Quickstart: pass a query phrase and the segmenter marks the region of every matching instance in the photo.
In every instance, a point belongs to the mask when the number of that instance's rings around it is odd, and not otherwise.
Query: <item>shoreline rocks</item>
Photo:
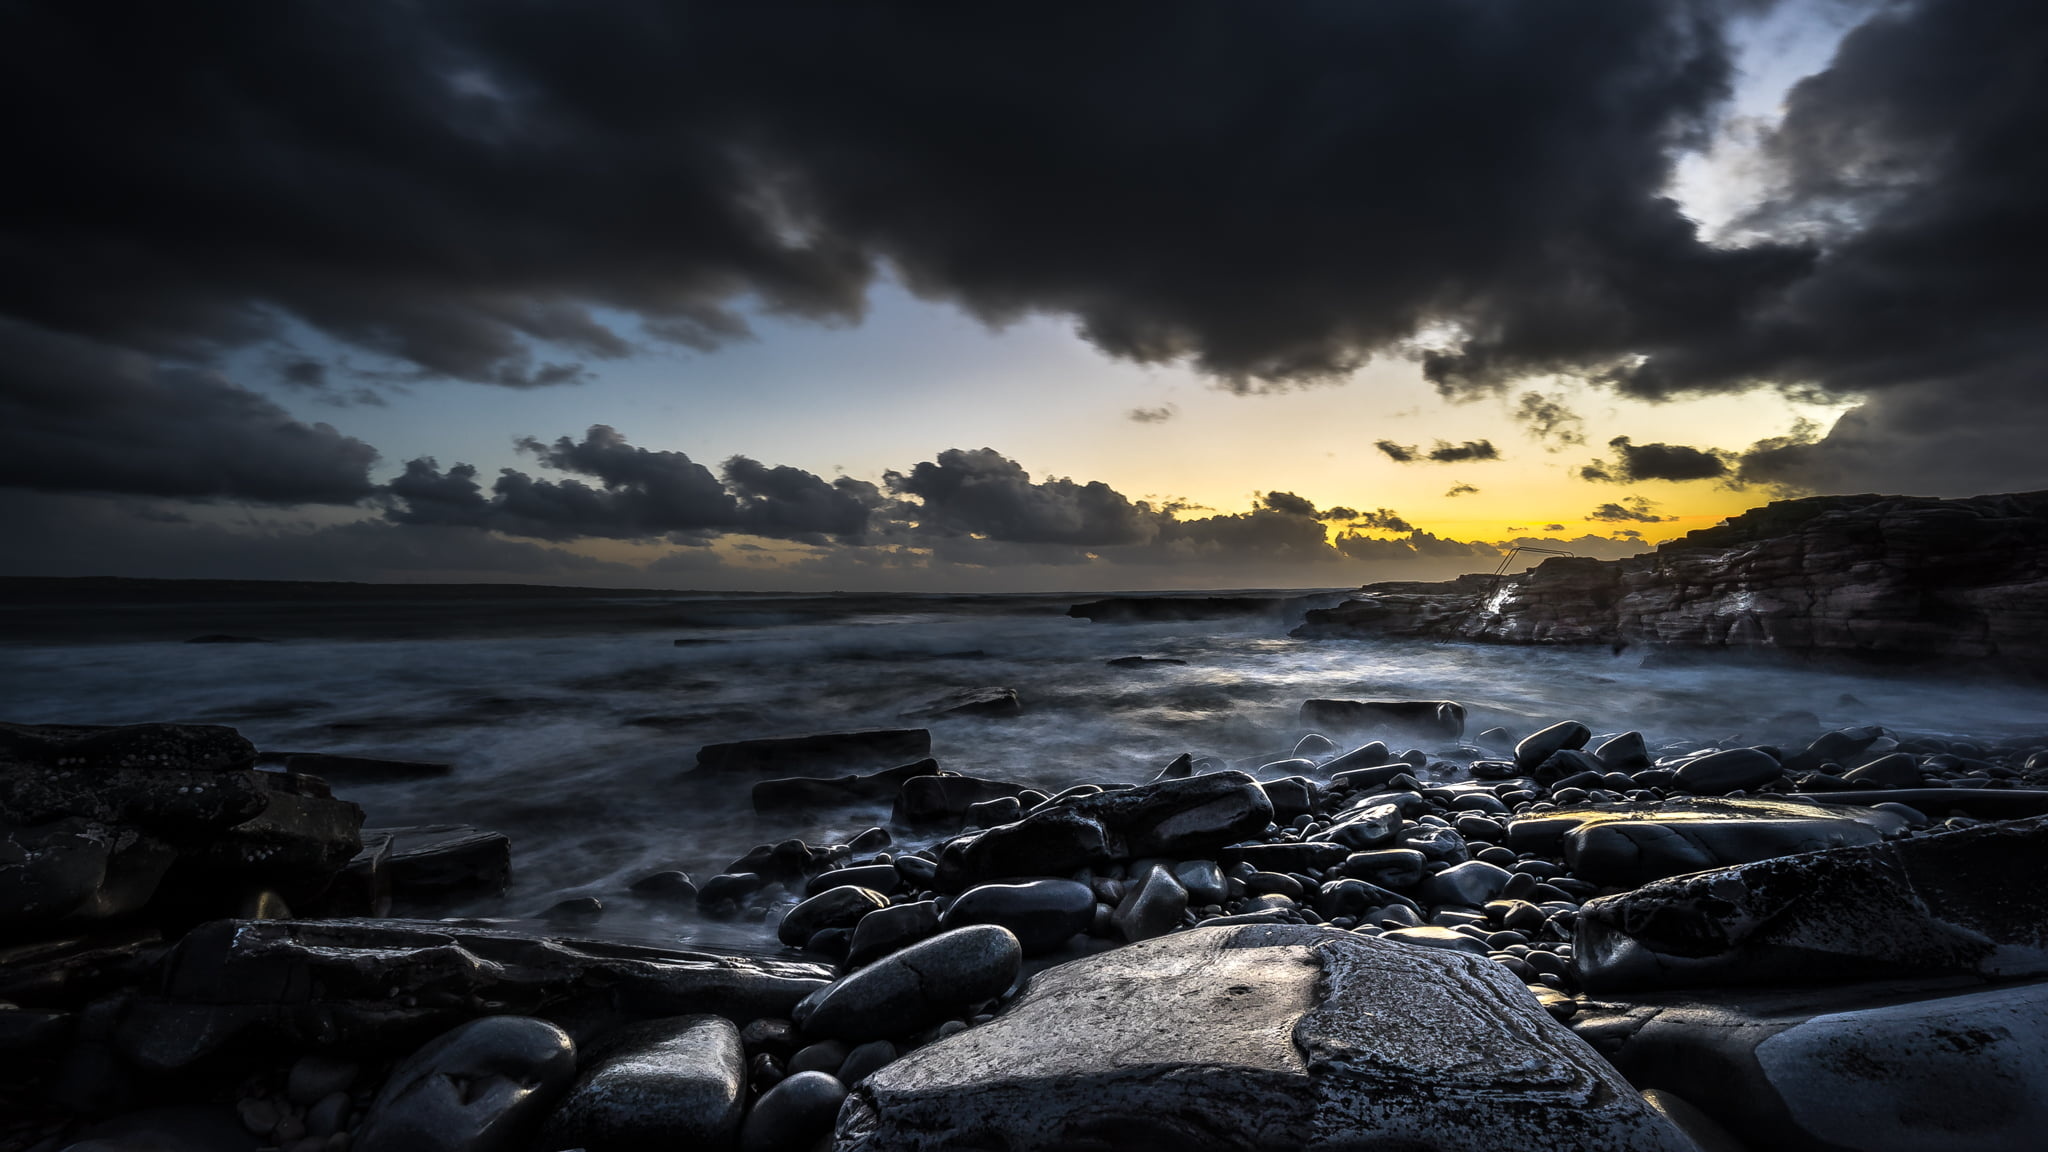
[[[1877,495],[1827,496],[1778,501],[1658,546],[1655,551],[1615,561],[1559,556],[1515,577],[1467,576],[1439,584],[1409,582],[1369,585],[1352,602],[1308,614],[1294,636],[1450,639],[1509,644],[1562,644],[1683,650],[1765,651],[1901,662],[1966,659],[1976,668],[2039,677],[2048,657],[2048,491],[1947,500]]]

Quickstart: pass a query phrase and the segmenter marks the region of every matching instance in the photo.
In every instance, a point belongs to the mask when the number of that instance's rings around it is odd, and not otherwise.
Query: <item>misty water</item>
[[[1876,722],[1905,733],[1992,738],[2048,731],[2048,689],[1959,678],[1726,663],[1660,666],[1632,652],[1288,638],[1293,620],[1270,618],[1183,623],[1094,623],[1064,615],[1073,597],[671,597],[628,602],[523,604],[276,605],[226,621],[278,639],[268,643],[192,645],[169,638],[226,618],[219,608],[149,608],[115,620],[98,613],[68,641],[46,629],[0,648],[0,719],[37,723],[207,722],[234,725],[264,750],[333,752],[453,763],[451,777],[336,787],[365,808],[370,826],[459,822],[507,832],[514,842],[514,887],[504,901],[463,911],[523,917],[571,895],[603,898],[606,931],[731,943],[760,939],[762,925],[703,923],[691,911],[651,907],[624,895],[630,881],[657,868],[682,868],[702,880],[754,845],[794,836],[829,844],[887,819],[887,805],[814,819],[758,817],[748,807],[748,778],[692,776],[696,748],[715,741],[900,724],[899,712],[953,688],[1004,685],[1020,692],[1025,714],[1009,719],[948,718],[927,723],[941,767],[1055,790],[1075,782],[1144,781],[1182,751],[1233,759],[1283,756],[1296,738],[1299,703],[1313,697],[1453,699],[1470,709],[1469,735],[1498,724],[1520,735],[1559,719],[1578,718],[1602,733],[1637,727],[1652,741],[1759,740],[1820,731],[1811,720],[1772,720],[1803,709],[1825,727]],[[1186,662],[1118,669],[1105,661],[1133,654]]]

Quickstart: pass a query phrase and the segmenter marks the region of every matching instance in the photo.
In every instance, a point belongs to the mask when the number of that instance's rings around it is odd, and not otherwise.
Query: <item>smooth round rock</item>
[[[1423,884],[1429,903],[1455,905],[1463,907],[1481,907],[1501,894],[1512,875],[1506,868],[1480,860],[1472,860],[1451,867],[1431,877]]]
[[[849,1048],[844,1042],[836,1040],[824,1040],[804,1047],[789,1058],[785,1066],[786,1072],[791,1075],[808,1071],[822,1071],[836,1075],[849,1053]]]
[[[1783,772],[1783,766],[1769,754],[1754,748],[1734,748],[1716,752],[1688,761],[1677,770],[1676,783],[1681,789],[1701,795],[1720,795],[1739,790],[1751,790],[1777,779]]]
[[[739,1031],[727,1018],[700,1014],[645,1021],[624,1027],[602,1038],[602,1049],[546,1123],[544,1142],[553,1147],[582,1147],[595,1152],[656,1152],[676,1147],[729,1148],[742,1118],[747,1063]]]
[[[1408,890],[1421,883],[1426,875],[1427,858],[1421,852],[1411,849],[1381,849],[1351,855],[1338,865],[1337,871],[1342,876],[1362,880],[1381,887],[1397,890]]]
[[[423,1152],[523,1152],[534,1131],[568,1089],[576,1074],[576,1048],[567,1033],[547,1021],[521,1016],[497,1016],[470,1021],[436,1037],[398,1065],[376,1097],[362,1123],[353,1133],[352,1146],[370,1152],[384,1148]]]
[[[829,870],[818,874],[806,883],[805,894],[807,898],[841,887],[860,887],[885,895],[892,893],[902,884],[902,874],[892,862]]]
[[[948,931],[895,952],[807,996],[795,1009],[793,1019],[808,1036],[859,1041],[904,1036],[953,1017],[956,1010],[1002,994],[1015,982],[1024,960],[1021,945],[1014,933],[998,925],[977,925]]]
[[[1908,753],[1898,752],[1879,757],[1844,774],[1843,780],[1865,787],[1917,787],[1924,783],[1924,775],[1916,757]]]
[[[1526,772],[1548,760],[1555,752],[1582,749],[1591,736],[1591,730],[1585,724],[1575,721],[1564,721],[1545,728],[1525,738],[1515,746],[1514,761],[1519,770]]]
[[[855,1047],[849,1054],[839,1069],[838,1078],[850,1088],[896,1059],[899,1053],[895,1045],[885,1040],[877,1040]]]
[[[873,890],[857,887],[833,887],[809,898],[790,909],[778,926],[778,939],[785,945],[802,946],[818,932],[832,928],[853,928],[865,915],[890,906],[886,896]]]
[[[788,1077],[764,1093],[749,1112],[742,1128],[739,1146],[742,1152],[799,1152],[812,1148],[820,1139],[830,1135],[839,1110],[847,1095],[847,1087],[836,1078],[821,1072],[806,1072]]]
[[[659,900],[694,901],[698,894],[698,887],[687,873],[679,870],[664,870],[647,875],[633,882],[628,890],[636,896],[646,899]]]
[[[1074,936],[1087,930],[1092,920],[1096,896],[1090,886],[1068,879],[1044,879],[1018,883],[981,885],[967,890],[948,907],[940,921],[941,928],[950,929],[979,924],[999,924],[1016,935],[1027,957],[1055,951]]]

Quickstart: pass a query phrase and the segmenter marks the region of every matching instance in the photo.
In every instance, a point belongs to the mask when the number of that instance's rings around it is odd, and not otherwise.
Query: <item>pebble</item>
[[[866,888],[844,886],[830,888],[797,904],[784,915],[778,928],[778,939],[785,945],[802,946],[820,931],[835,928],[854,928],[865,915],[890,906],[887,896]]]
[[[887,1040],[876,1040],[857,1046],[850,1052],[837,1073],[839,1079],[850,1088],[857,1085],[869,1075],[895,1060],[900,1055],[895,1045]]]
[[[822,1072],[804,1072],[783,1079],[759,1098],[741,1126],[739,1145],[741,1152],[802,1152],[829,1135],[848,1090],[837,1078]]]
[[[1189,894],[1174,878],[1169,869],[1162,865],[1155,865],[1148,870],[1142,880],[1129,888],[1113,916],[1113,924],[1124,940],[1133,942],[1165,934],[1179,926],[1189,904]]]

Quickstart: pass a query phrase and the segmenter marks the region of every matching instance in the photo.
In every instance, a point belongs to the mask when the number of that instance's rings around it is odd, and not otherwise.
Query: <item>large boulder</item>
[[[130,1063],[153,1072],[185,1067],[237,1042],[291,1050],[312,1046],[381,1046],[423,1038],[486,1009],[579,1021],[713,1012],[741,1020],[786,1016],[803,997],[828,983],[830,970],[819,965],[529,934],[521,929],[468,922],[339,919],[335,920],[232,920],[207,923],[187,933],[165,959],[160,989],[135,1001],[116,1037]]]
[[[940,851],[935,884],[948,892],[995,880],[1070,873],[1089,865],[1143,857],[1198,858],[1263,830],[1272,820],[1272,802],[1249,774],[1227,770],[1083,796],[1041,808],[1021,821],[967,834],[947,842]]]
[[[1590,990],[1839,981],[1909,975],[1967,975],[2005,979],[2048,972],[2048,816],[1881,843],[1813,852],[1667,879],[1584,904],[1576,920],[1574,953],[1579,979]]]
[[[1696,991],[1637,997],[1625,1008],[1589,1002],[1577,1018],[1611,1050],[1613,1063],[1639,1088],[1673,1090],[1752,1148],[1807,1152],[1901,1152],[1943,1149],[1972,1152],[2021,1152],[2039,1147],[2048,1119],[2048,982],[1997,987],[1933,988],[1898,984]]]
[[[172,919],[225,914],[243,895],[268,888],[291,901],[309,900],[323,891],[360,848],[361,808],[334,798],[323,780],[301,774],[255,770],[256,749],[229,727],[157,723],[113,727],[0,724],[0,936],[34,933],[51,920],[99,918],[176,905]]]
[[[1575,877],[1602,887],[1631,887],[1668,877],[1828,848],[1872,844],[1906,829],[1907,819],[1894,812],[1861,807],[1759,797],[1687,799],[1574,807],[1515,819],[1508,824],[1507,845],[1516,850],[1562,855]]]
[[[872,1074],[854,1089],[839,1117],[838,1152],[919,1152],[990,1144],[1011,1151],[1093,1149],[1255,1152],[1309,1148],[1424,1148],[1473,1152],[1658,1149],[1690,1152],[1690,1144],[1584,1043],[1556,1023],[1504,968],[1482,958],[1307,926],[1248,925],[1198,928],[1048,969],[996,1020],[926,1046]]]

